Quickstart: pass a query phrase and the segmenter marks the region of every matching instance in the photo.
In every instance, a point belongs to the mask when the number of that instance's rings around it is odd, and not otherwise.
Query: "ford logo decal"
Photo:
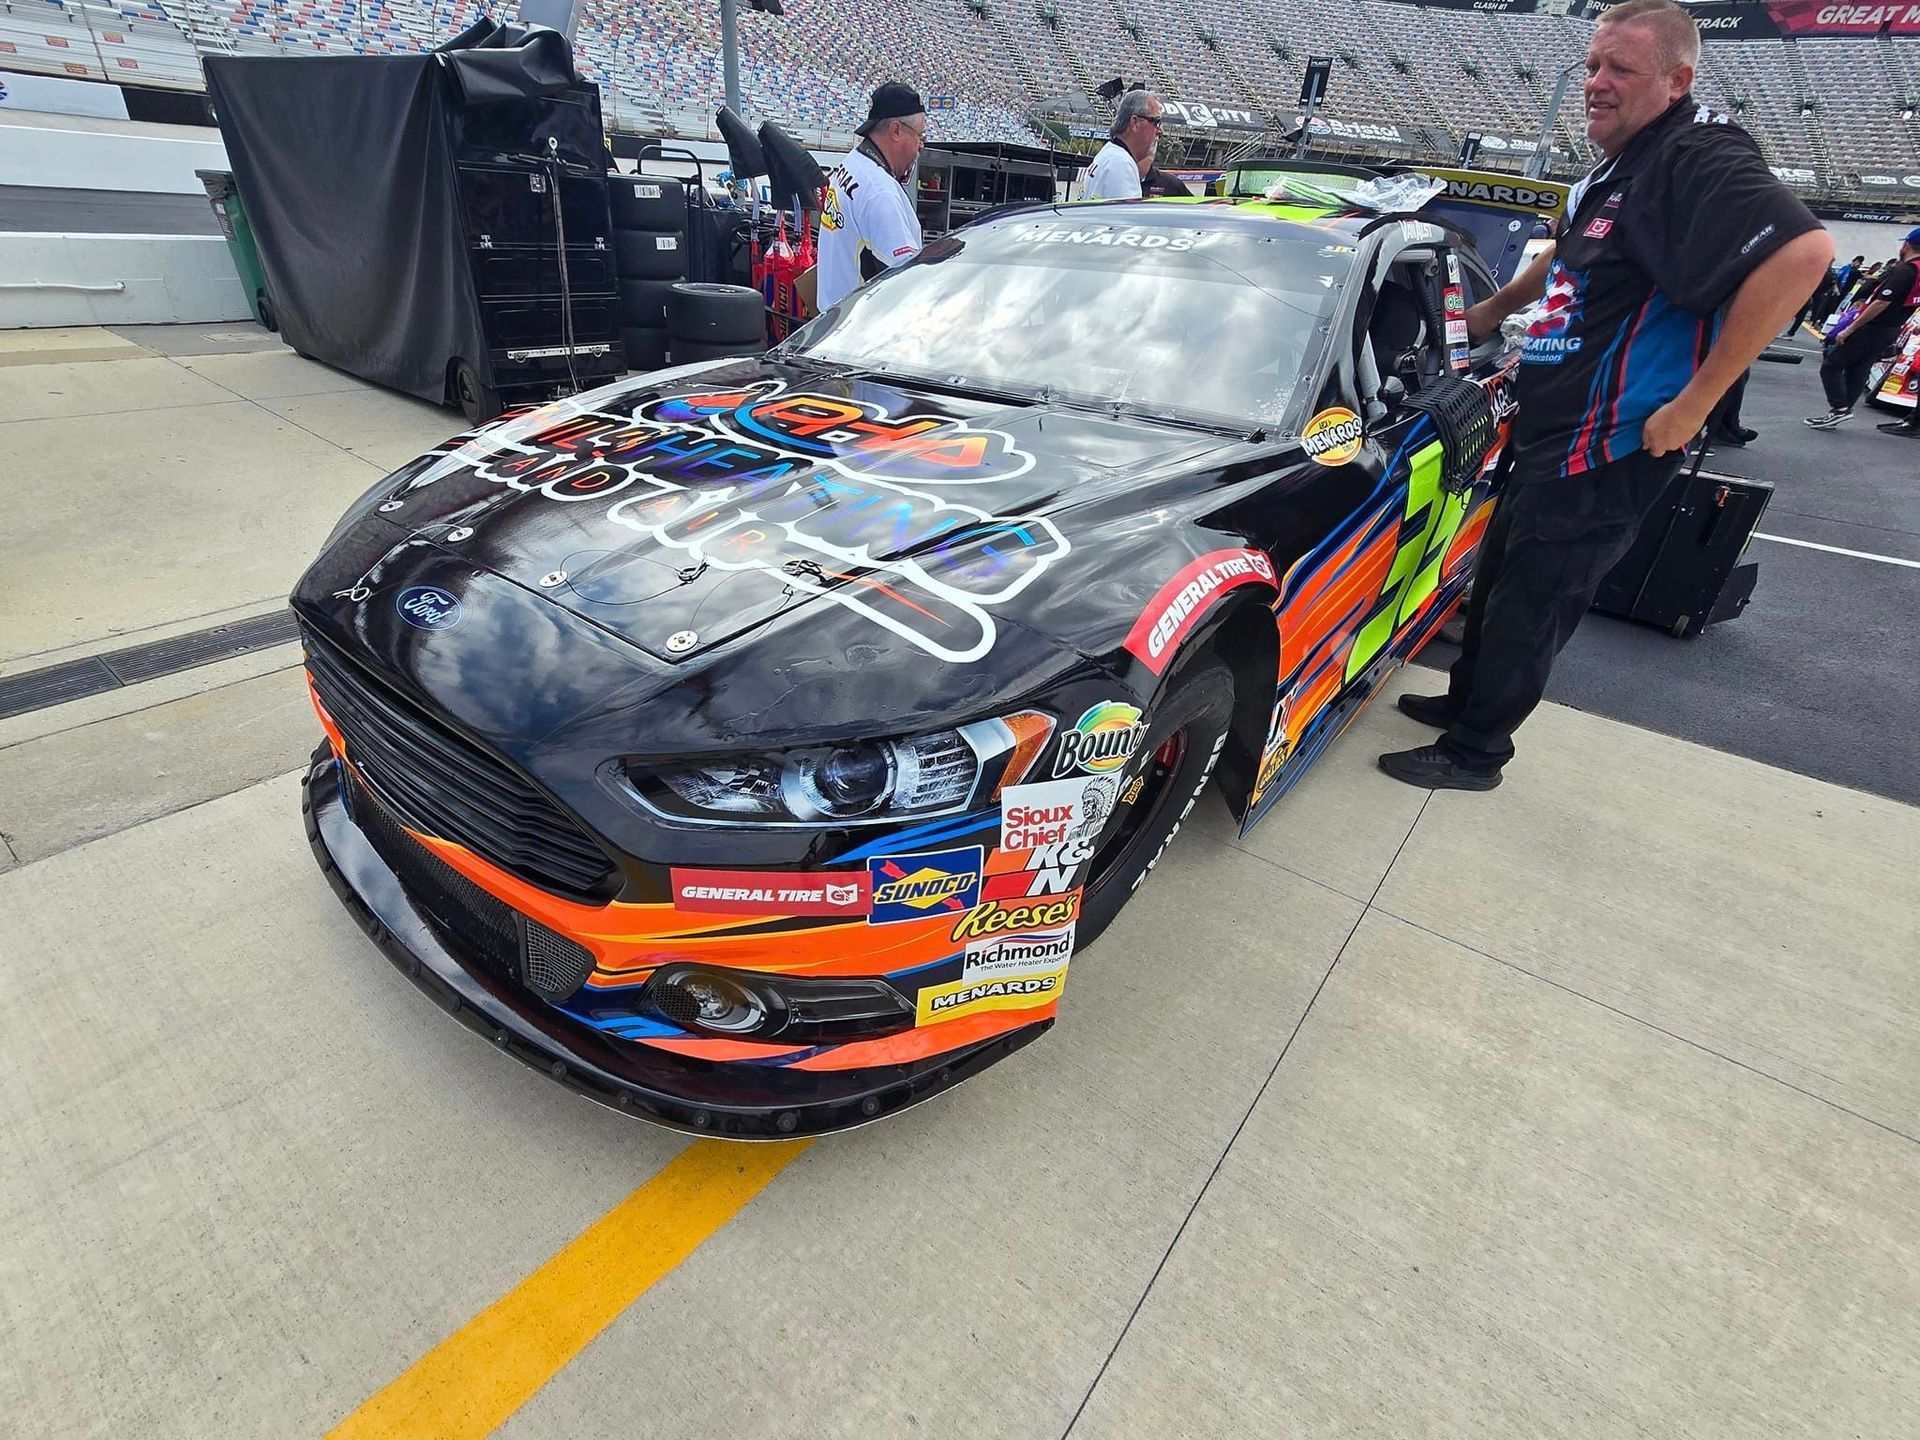
[[[458,627],[463,619],[462,602],[445,590],[427,586],[412,586],[401,591],[396,600],[396,608],[402,619],[414,627],[429,630],[450,630]]]

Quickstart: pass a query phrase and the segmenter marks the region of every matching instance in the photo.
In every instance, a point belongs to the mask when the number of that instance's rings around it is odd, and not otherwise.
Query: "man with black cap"
[[[860,143],[829,176],[822,210],[817,273],[817,306],[824,311],[871,278],[914,257],[922,247],[922,233],[912,198],[904,188],[924,143],[927,118],[922,100],[909,85],[888,81],[873,90],[868,117],[859,129]]]

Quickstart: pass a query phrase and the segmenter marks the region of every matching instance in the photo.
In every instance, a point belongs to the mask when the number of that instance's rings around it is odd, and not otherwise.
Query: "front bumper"
[[[686,1133],[742,1140],[777,1140],[836,1131],[870,1122],[937,1095],[1041,1036],[1053,1020],[1039,1021],[973,1047],[902,1065],[824,1072],[686,1058],[602,1035],[461,959],[452,942],[426,920],[353,819],[343,802],[339,760],[323,744],[303,780],[302,808],[310,844],[330,884],[356,920],[387,957],[448,1013],[510,1055],[589,1099]]]

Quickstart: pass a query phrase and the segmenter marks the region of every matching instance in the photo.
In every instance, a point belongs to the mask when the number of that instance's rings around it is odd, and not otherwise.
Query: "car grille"
[[[415,829],[458,843],[499,867],[546,890],[592,904],[612,897],[618,874],[607,856],[569,815],[506,762],[433,717],[401,693],[366,673],[310,630],[302,633],[310,673],[319,699],[343,735],[355,770],[375,794]]]
[[[353,819],[419,909],[460,947],[461,955],[495,977],[524,985],[555,1004],[569,999],[582,987],[595,968],[591,951],[513,909],[454,869],[418,842],[367,787],[355,781],[350,786]]]

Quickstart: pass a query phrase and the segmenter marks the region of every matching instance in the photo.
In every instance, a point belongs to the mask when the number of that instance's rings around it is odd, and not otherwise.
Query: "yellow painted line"
[[[724,1225],[810,1144],[811,1140],[749,1145],[697,1140],[647,1182],[508,1293],[445,1340],[331,1431],[328,1440],[420,1440],[478,1440],[492,1433],[629,1306]]]

